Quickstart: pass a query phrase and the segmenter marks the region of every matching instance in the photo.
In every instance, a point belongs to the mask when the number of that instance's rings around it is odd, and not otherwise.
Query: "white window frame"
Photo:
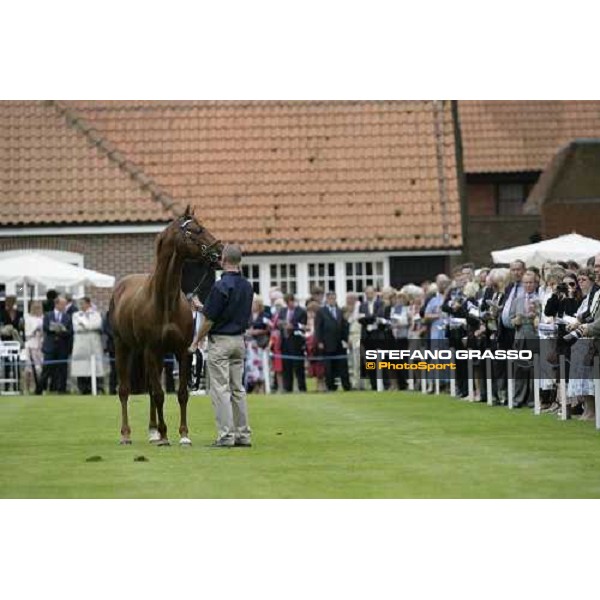
[[[299,290],[299,272],[298,265],[295,261],[285,262],[272,262],[269,266],[269,273],[270,287],[279,287],[284,294],[288,293],[292,293],[297,297]],[[291,276],[291,267],[293,267],[295,274]],[[275,268],[276,273],[274,278],[272,271]],[[281,272],[285,269],[285,275]]]
[[[346,261],[344,265],[344,271],[346,282],[346,292],[351,291],[355,293],[362,293],[366,287],[372,286],[376,289],[381,290],[386,286],[385,267],[385,261],[381,260],[361,260],[353,261]],[[371,265],[372,275],[367,274],[367,265]],[[352,273],[348,275],[348,265],[352,265]],[[362,289],[358,290],[357,282],[361,282]],[[381,265],[380,273],[377,272],[377,265]],[[361,273],[359,276],[357,273],[359,264]],[[354,284],[352,286],[348,285],[350,281]]]
[[[241,265],[242,273],[247,267],[248,271],[248,275],[246,278],[252,285],[257,284],[258,290],[254,289],[255,293],[262,296],[262,292],[264,288],[262,287],[261,274],[261,264],[257,262],[253,262],[249,261],[247,262],[243,261]],[[254,268],[256,268],[256,277],[254,276],[253,271]]]
[[[344,253],[340,252],[272,255],[262,254],[249,254],[244,257],[244,262],[260,265],[260,287],[265,305],[270,303],[269,294],[271,287],[270,268],[272,264],[296,264],[297,289],[296,298],[303,305],[310,296],[308,273],[308,267],[309,263],[330,262],[335,263],[335,289],[339,305],[343,305],[346,301],[347,287],[345,272],[345,263],[362,261],[383,262],[383,287],[390,286],[390,258],[394,256],[423,256],[434,255],[449,256],[460,255],[460,250],[439,251],[435,250],[427,250],[425,251],[367,252],[359,253],[354,252]]]
[[[325,258],[323,260],[307,263],[307,278],[309,294],[313,287],[322,287],[325,292],[332,291],[336,291],[337,284],[336,273],[336,262]],[[322,276],[318,274],[319,266],[324,264],[324,275]],[[312,265],[315,269],[316,274],[312,276],[309,273]],[[330,265],[333,266],[333,275],[328,274]],[[333,284],[330,288],[329,284]]]

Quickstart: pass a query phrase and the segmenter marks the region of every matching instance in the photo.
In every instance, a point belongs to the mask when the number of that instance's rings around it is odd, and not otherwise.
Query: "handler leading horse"
[[[188,359],[187,350],[193,338],[193,325],[191,309],[181,290],[181,275],[185,259],[198,259],[217,267],[223,245],[201,226],[188,206],[183,215],[171,223],[158,237],[156,247],[156,260],[154,270],[150,275],[130,275],[120,280],[115,287],[110,305],[110,318],[114,333],[116,365],[119,382],[118,391],[122,409],[121,444],[131,444],[131,430],[129,425],[127,404],[130,393],[140,393],[148,390],[150,395],[149,440],[160,445],[169,445],[163,412],[164,396],[161,381],[164,357],[168,353],[173,353],[179,361],[179,377],[178,400],[180,408],[180,445],[192,444],[188,434],[187,418],[188,384]]]

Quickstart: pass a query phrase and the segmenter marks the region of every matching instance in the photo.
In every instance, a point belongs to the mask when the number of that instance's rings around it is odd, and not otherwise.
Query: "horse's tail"
[[[148,387],[143,352],[138,350],[132,350],[129,355],[130,392],[132,394],[143,394],[148,392]]]

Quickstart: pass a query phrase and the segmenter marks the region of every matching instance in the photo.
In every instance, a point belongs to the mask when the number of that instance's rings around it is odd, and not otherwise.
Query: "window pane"
[[[525,195],[524,188],[523,184],[500,184],[498,188],[498,196],[500,201],[506,200],[511,201],[523,201]]]
[[[325,266],[323,263],[319,263],[318,266],[318,273],[319,277],[323,277],[325,273]]]
[[[369,262],[365,264],[366,270],[366,274],[368,275],[372,275],[373,273],[373,264],[370,262]]]
[[[355,268],[357,277],[358,276],[362,276],[363,274],[363,263],[358,262],[360,263],[355,263]]]
[[[329,280],[327,286],[327,290],[330,291],[335,291],[335,281],[333,280]]]
[[[328,266],[328,273],[329,277],[335,277],[335,263],[329,263]]]
[[[249,276],[249,267],[246,265],[242,265],[242,273],[244,277],[248,278]]]
[[[310,264],[308,265],[309,273],[309,277],[313,278],[315,274],[315,266],[314,264]]]
[[[383,275],[383,262],[379,261],[375,263],[376,265],[376,274],[379,275]]]
[[[362,280],[358,280],[356,283],[356,292],[361,293],[363,290],[363,282]]]
[[[258,282],[254,282],[252,285],[253,287],[254,293],[258,295],[260,294],[259,284]]]
[[[368,278],[367,280],[366,278],[366,285],[369,286],[373,286],[374,284],[373,285],[373,280],[372,278]]]
[[[271,266],[270,264],[270,271],[272,281],[277,279],[277,266],[272,264]]]
[[[288,285],[287,281],[282,281],[279,287],[284,295],[285,294],[288,292]]]
[[[352,276],[353,274],[353,264],[351,263],[346,263],[346,276]]]
[[[296,282],[294,281],[293,280],[290,284],[291,293],[296,294],[297,292],[296,286]]]
[[[259,279],[259,265],[253,265],[252,270],[254,279]]]
[[[290,264],[289,267],[290,277],[295,278],[296,276],[296,265],[294,264]]]
[[[352,280],[347,280],[347,291],[349,292],[353,292],[354,290],[354,281]]]

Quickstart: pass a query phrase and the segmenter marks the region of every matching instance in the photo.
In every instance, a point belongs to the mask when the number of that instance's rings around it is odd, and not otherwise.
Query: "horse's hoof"
[[[120,440],[120,445],[131,445],[132,443],[131,439],[130,439],[125,438]]]
[[[158,430],[149,430],[149,434],[148,439],[149,443],[155,443],[161,440],[160,433],[159,434]]]
[[[179,442],[180,446],[191,446],[192,444],[192,442],[190,438],[188,437],[181,437]]]
[[[169,440],[165,438],[166,439],[159,439],[156,443],[157,446],[170,446],[170,442]]]

